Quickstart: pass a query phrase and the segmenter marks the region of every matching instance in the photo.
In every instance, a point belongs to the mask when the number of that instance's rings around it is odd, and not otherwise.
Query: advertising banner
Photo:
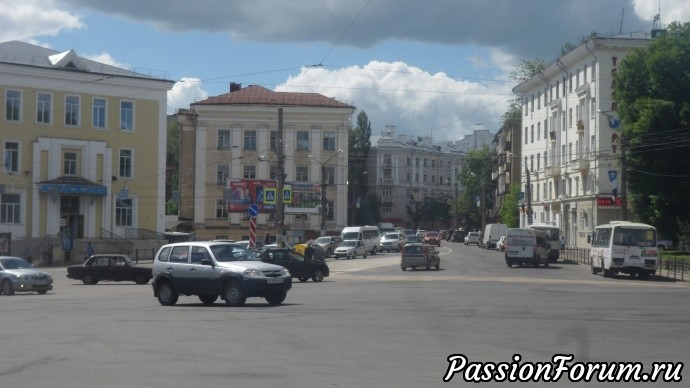
[[[317,184],[297,182],[292,182],[290,186],[292,190],[292,203],[285,206],[285,213],[287,214],[291,213],[296,214],[319,214],[319,207],[321,203],[321,186]]]
[[[276,182],[271,180],[235,180],[227,182],[231,193],[228,203],[228,212],[238,212],[247,213],[251,204],[257,204],[261,213],[270,213],[275,211],[275,203],[271,204],[264,203],[265,188],[273,188],[275,191]]]

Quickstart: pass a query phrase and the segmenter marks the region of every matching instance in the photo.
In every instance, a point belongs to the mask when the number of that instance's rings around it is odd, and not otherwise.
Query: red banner
[[[275,212],[275,205],[264,205],[264,188],[276,188],[276,182],[271,180],[241,180],[237,181],[229,181],[228,186],[232,193],[231,198],[228,202],[228,212],[238,212],[247,213],[250,205],[255,203],[259,206],[260,213],[271,212]]]
[[[613,196],[601,196],[597,198],[597,206],[600,207],[620,207],[622,204],[622,199],[620,196],[615,198],[615,202]]]

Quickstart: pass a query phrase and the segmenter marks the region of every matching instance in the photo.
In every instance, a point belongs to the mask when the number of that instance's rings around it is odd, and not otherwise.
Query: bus
[[[343,241],[348,240],[361,240],[365,245],[367,251],[373,255],[377,253],[380,236],[379,230],[377,226],[353,226],[344,228],[341,233],[341,237]]]
[[[559,259],[561,246],[560,245],[560,231],[558,227],[548,224],[544,224],[536,223],[528,226],[527,228],[538,230],[545,231],[548,248],[548,257],[550,262],[555,262]]]
[[[650,275],[655,274],[658,266],[656,228],[647,224],[622,221],[613,221],[609,223],[595,227],[591,239],[590,262],[592,274],[603,272],[603,277],[611,277],[618,273],[625,273],[633,277],[637,276],[642,279],[648,279]]]

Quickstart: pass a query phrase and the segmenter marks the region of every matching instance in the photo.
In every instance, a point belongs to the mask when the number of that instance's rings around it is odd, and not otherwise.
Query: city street
[[[342,260],[327,259],[332,275],[321,283],[295,282],[283,305],[270,307],[264,299],[250,298],[242,308],[228,308],[219,300],[212,306],[203,306],[196,297],[181,296],[176,307],[163,307],[155,299],[150,285],[106,282],[90,287],[66,278],[64,268],[48,269],[55,277],[55,289],[46,295],[20,294],[10,297],[0,296],[0,386],[7,387],[326,387],[421,387],[468,386],[460,372],[444,383],[449,355],[462,354],[471,362],[513,362],[513,356],[520,353],[522,362],[550,362],[555,354],[574,354],[576,362],[640,362],[648,373],[654,361],[689,363],[687,329],[690,322],[690,285],[654,277],[650,281],[632,280],[623,275],[612,279],[590,274],[589,266],[558,262],[546,267],[506,267],[502,253],[444,241],[441,249],[441,270],[400,270],[398,253],[371,255],[366,259]],[[571,383],[563,376],[560,386],[658,386],[662,383]],[[532,386],[536,383],[487,382],[481,386]]]

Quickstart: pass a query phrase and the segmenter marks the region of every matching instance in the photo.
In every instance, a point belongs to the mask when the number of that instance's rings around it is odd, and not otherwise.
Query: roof
[[[80,56],[72,49],[62,52],[48,48],[24,42],[15,40],[6,42],[0,43],[0,63],[20,65],[52,69],[57,69],[87,73],[95,73],[101,75],[111,75],[131,77],[161,81],[174,82],[165,79],[166,74],[162,71],[158,72],[150,70],[145,70],[150,74],[125,69],[88,59]],[[153,73],[160,73],[154,76]]]
[[[290,106],[303,106],[326,107],[354,109],[355,107],[339,101],[334,98],[330,98],[317,93],[276,92],[260,86],[252,85],[247,87],[221,95],[211,97],[191,104],[192,106],[197,105],[267,105]]]

